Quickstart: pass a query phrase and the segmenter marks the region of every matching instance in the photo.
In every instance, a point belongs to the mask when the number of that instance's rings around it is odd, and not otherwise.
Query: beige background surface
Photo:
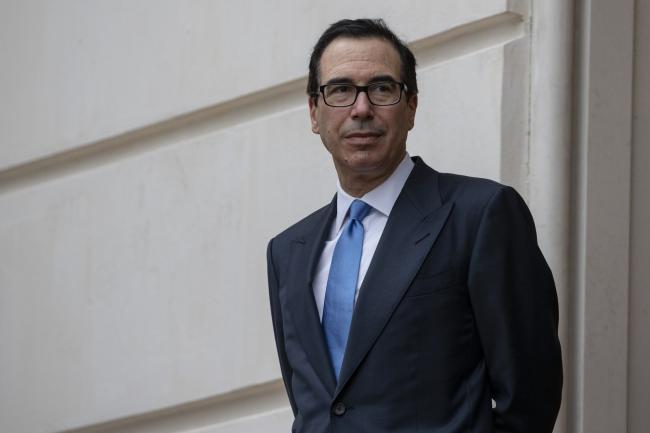
[[[412,46],[419,63],[420,106],[407,147],[437,169],[500,180],[516,187],[528,201],[537,223],[539,241],[554,272],[561,301],[561,333],[565,357],[566,393],[556,432],[585,433],[642,432],[650,422],[647,406],[650,390],[648,328],[650,324],[648,199],[650,60],[646,35],[650,12],[647,2],[489,0],[388,2],[218,1],[1,1],[0,6],[0,374],[0,431],[14,433],[89,432],[225,432],[289,432],[291,416],[281,383],[272,337],[266,287],[265,246],[271,236],[330,199],[335,189],[334,169],[318,137],[310,133],[304,91],[308,55],[317,37],[328,24],[342,17],[381,16]]]

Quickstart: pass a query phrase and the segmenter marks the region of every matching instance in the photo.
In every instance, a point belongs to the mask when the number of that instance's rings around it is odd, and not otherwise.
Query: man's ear
[[[317,99],[311,96],[308,96],[308,102],[312,133],[319,134],[320,132],[317,115],[318,108],[317,103]]]
[[[417,94],[415,94],[408,97],[407,102],[407,106],[409,110],[409,120],[408,118],[409,126],[409,130],[411,130],[414,126],[415,115],[416,113],[418,102],[418,98]]]

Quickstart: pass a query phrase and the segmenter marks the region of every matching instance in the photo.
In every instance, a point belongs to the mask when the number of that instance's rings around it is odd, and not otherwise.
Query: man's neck
[[[370,173],[346,175],[337,169],[340,184],[343,190],[352,197],[359,198],[363,196],[377,187],[387,180],[391,176],[402,160],[400,159],[388,170],[379,175],[375,175]]]

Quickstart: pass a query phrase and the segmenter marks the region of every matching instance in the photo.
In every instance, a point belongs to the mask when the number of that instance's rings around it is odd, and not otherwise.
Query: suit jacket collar
[[[435,241],[452,208],[452,203],[442,204],[438,186],[438,172],[428,167],[419,157],[413,157],[415,165],[392,210],[360,290],[354,313],[339,379],[337,384],[329,360],[328,351],[313,295],[312,280],[322,249],[336,212],[336,200],[332,201],[325,211],[315,217],[313,223],[304,234],[296,237],[292,244],[289,282],[290,295],[296,301],[292,310],[300,340],[309,360],[329,393],[335,398],[342,390],[381,333]]]

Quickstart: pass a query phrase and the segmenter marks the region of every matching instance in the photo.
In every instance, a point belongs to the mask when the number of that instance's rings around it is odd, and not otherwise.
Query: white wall
[[[408,149],[440,170],[493,178],[515,185],[528,200],[537,222],[540,242],[555,274],[562,306],[561,331],[567,366],[567,397],[556,431],[576,431],[582,416],[597,407],[577,377],[592,380],[607,367],[586,368],[578,360],[591,343],[587,333],[569,333],[569,323],[607,325],[608,316],[590,314],[583,301],[594,299],[597,307],[610,305],[571,284],[586,239],[569,234],[589,231],[591,226],[571,224],[576,190],[595,194],[584,215],[598,217],[603,206],[597,188],[581,190],[572,174],[586,156],[574,151],[570,133],[572,115],[590,117],[579,97],[572,108],[573,3],[564,1],[478,0],[398,3],[373,1],[316,3],[293,0],[245,3],[221,1],[3,1],[0,5],[0,324],[0,430],[15,433],[77,432],[81,433],[286,432],[291,421],[275,357],[267,301],[265,254],[266,240],[292,222],[328,201],[335,188],[333,167],[317,136],[310,133],[304,90],[308,57],[315,40],[328,24],[342,17],[380,16],[413,46],[419,65],[420,105]],[[641,120],[635,130],[631,255],[632,299],[640,301],[631,308],[630,381],[645,380],[647,304],[642,289],[650,280],[643,265],[649,241],[643,226],[649,207],[644,195],[647,133]],[[629,386],[630,425],[643,425],[647,387]],[[637,76],[647,76],[647,58],[638,55]],[[603,387],[618,385],[628,370],[614,374]],[[647,97],[638,97],[636,111],[647,114]],[[627,411],[627,403],[614,402],[615,414]],[[647,91],[647,81],[637,78],[638,91]],[[627,310],[618,309],[613,316],[627,318]]]
[[[418,3],[415,11],[389,3],[341,3],[318,7],[295,1],[259,2],[251,9],[228,2],[16,2],[4,3],[0,28],[3,48],[0,168],[0,335],[0,431],[39,433],[76,429],[99,431],[161,431],[162,426],[170,431],[255,431],[261,422],[267,431],[286,431],[290,416],[281,390],[269,319],[264,258],[266,240],[289,223],[327,201],[335,188],[332,165],[317,136],[310,133],[303,86],[310,47],[327,24],[344,16],[383,16],[407,40],[416,42],[420,62],[421,104],[410,149],[441,169],[499,178],[504,61],[504,45],[526,37],[522,16],[507,12],[506,1]],[[477,120],[468,127],[467,116]]]

